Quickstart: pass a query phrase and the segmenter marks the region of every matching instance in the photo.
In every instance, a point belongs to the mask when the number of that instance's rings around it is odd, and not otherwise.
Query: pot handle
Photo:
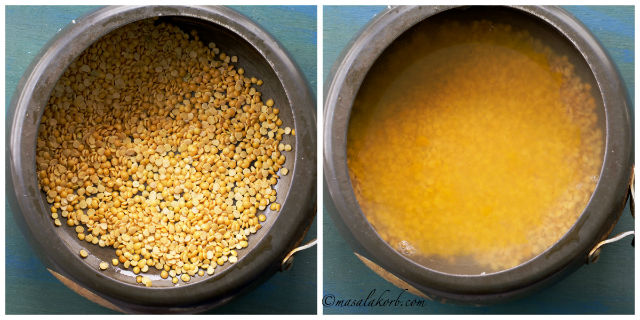
[[[120,309],[120,308],[104,298],[89,290],[83,287],[77,283],[70,279],[56,272],[51,269],[47,268],[49,272],[66,286],[72,290],[76,293],[91,301],[100,305],[101,306],[118,312],[125,313],[125,310]]]
[[[623,232],[609,239],[601,241],[592,248],[587,257],[587,264],[591,263],[595,263],[598,259],[601,251],[601,247],[607,244],[616,242],[628,236],[634,236],[630,245],[634,246],[635,238],[635,234],[633,230],[631,231]],[[629,185],[628,194],[628,199],[630,206],[630,212],[635,219],[635,186],[634,188],[635,176],[634,172],[635,168],[634,166],[631,173],[631,180]]]
[[[281,263],[280,270],[281,271],[285,271],[290,269],[293,263],[294,258],[294,254],[300,251],[305,250],[314,246],[317,244],[317,238],[316,238],[301,246],[299,246],[290,251],[285,257]]]

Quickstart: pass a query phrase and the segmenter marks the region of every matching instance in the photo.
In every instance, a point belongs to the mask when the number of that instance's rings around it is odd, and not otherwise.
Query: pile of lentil
[[[213,274],[217,266],[238,261],[238,250],[248,247],[249,235],[257,232],[266,218],[262,211],[269,208],[275,213],[280,209],[275,188],[280,176],[287,174],[285,151],[291,151],[291,145],[282,143],[283,135],[296,134],[290,127],[284,127],[272,99],[264,101],[258,88],[263,80],[245,76],[243,69],[234,67],[239,57],[226,55],[213,43],[203,44],[194,30],[188,35],[175,26],[149,19],[127,25],[105,36],[85,50],[68,68],[56,84],[41,120],[37,144],[36,164],[40,186],[51,206],[51,216],[56,226],[66,225],[75,228],[78,239],[102,247],[112,247],[116,250],[112,265],[133,270],[138,282],[151,287],[151,279],[140,274],[156,267],[163,279],[171,278],[171,282],[188,281],[195,275]],[[102,260],[98,268],[105,271],[110,265]],[[87,258],[88,252],[81,249],[80,255]]]
[[[598,180],[602,162],[603,139],[590,86],[577,76],[571,63],[525,31],[515,30],[510,26],[487,21],[461,22],[449,21],[435,25],[425,24],[391,46],[368,74],[356,98],[349,126],[347,149],[349,171],[359,205],[380,236],[399,252],[428,267],[448,273],[477,274],[502,270],[517,266],[543,252],[561,238],[575,222],[587,204]]]

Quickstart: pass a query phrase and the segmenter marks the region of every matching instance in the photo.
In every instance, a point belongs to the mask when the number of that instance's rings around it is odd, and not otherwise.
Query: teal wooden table
[[[5,231],[6,237],[5,302],[7,314],[44,313],[84,314],[109,313],[113,312],[89,301],[69,289],[57,280],[46,270],[25,241],[14,220],[11,210],[7,205],[5,209]],[[6,111],[19,80],[28,66],[48,40],[73,20],[97,8],[93,6],[42,6],[36,7],[6,6]],[[317,254],[315,248],[299,253],[291,270],[276,274],[254,290],[219,308],[212,310],[211,313],[234,313],[251,314],[316,313],[317,295]],[[233,8],[257,22],[282,43],[298,64],[315,93],[316,87],[316,6],[311,6],[234,6]],[[316,225],[315,220],[304,242],[316,237]]]
[[[448,305],[427,301],[422,306],[398,307],[324,307],[323,314],[361,313],[390,314],[394,313],[473,314],[634,314],[634,248],[630,246],[630,239],[607,246],[596,264],[584,266],[560,282],[528,297],[504,304],[482,307]],[[323,225],[324,242],[323,257],[323,296],[333,295],[338,299],[365,299],[374,288],[376,298],[385,290],[390,290],[385,296],[393,300],[401,291],[379,277],[356,258],[333,224],[325,206]],[[632,99],[634,102],[634,8],[605,6],[598,7],[582,6],[570,6],[565,8],[583,22],[595,35],[608,51],[619,69]],[[326,83],[330,70],[339,54],[361,28],[385,7],[324,6],[323,11],[324,78]],[[627,206],[613,234],[633,229],[634,221]],[[402,295],[401,300],[419,298],[408,293]],[[326,191],[324,201],[330,201]]]

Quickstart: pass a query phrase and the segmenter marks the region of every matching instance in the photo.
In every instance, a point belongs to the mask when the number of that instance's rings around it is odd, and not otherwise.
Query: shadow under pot
[[[299,69],[277,41],[251,20],[225,7],[171,6],[130,6],[99,8],[58,33],[27,70],[18,87],[11,105],[7,130],[8,199],[20,228],[48,270],[72,290],[101,305],[122,312],[166,313],[197,312],[216,307],[253,288],[292,262],[290,252],[300,244],[315,216],[315,127],[314,98]]]
[[[370,22],[337,60],[325,97],[324,172],[334,221],[361,261],[387,280],[418,295],[443,302],[490,304],[521,296],[548,285],[596,258],[602,241],[608,237],[624,208],[632,175],[632,141],[628,98],[616,69],[602,47],[583,25],[562,9],[551,7],[422,7],[404,6],[387,9]]]

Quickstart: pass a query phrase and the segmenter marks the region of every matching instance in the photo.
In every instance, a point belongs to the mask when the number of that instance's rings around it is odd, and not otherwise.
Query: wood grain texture
[[[364,313],[369,314],[575,314],[634,314],[634,249],[628,240],[615,243],[605,248],[597,264],[584,266],[558,283],[522,299],[498,305],[483,307],[461,306],[425,301],[424,306],[399,307],[324,307],[324,314]],[[339,299],[364,299],[373,288],[378,292],[390,289],[389,297],[396,297],[400,290],[374,273],[356,257],[336,229],[325,205],[323,228],[324,239],[323,295],[333,295]],[[610,6],[569,6],[563,7],[583,22],[606,48],[619,69],[631,98],[634,103],[634,8]],[[349,42],[373,16],[383,10],[384,6],[324,6],[324,31],[323,48],[325,85],[329,79],[329,71],[338,56]],[[634,221],[627,207],[612,234],[634,229]],[[420,298],[406,293],[403,298]],[[325,191],[325,201],[331,200]]]
[[[115,311],[104,308],[80,296],[66,287],[46,270],[26,242],[17,226],[10,208],[5,206],[6,272],[5,270],[6,314],[107,314]],[[72,21],[97,8],[96,6],[6,6],[6,73],[5,90],[7,94],[5,114],[17,84],[27,67],[42,48],[54,35]],[[286,272],[278,273],[254,290],[209,313],[234,313],[249,314],[316,313],[317,271],[317,252],[315,247],[297,254],[292,268]],[[316,92],[316,6],[234,6],[233,8],[260,24],[286,48]],[[305,243],[317,236],[315,220],[305,239]]]

